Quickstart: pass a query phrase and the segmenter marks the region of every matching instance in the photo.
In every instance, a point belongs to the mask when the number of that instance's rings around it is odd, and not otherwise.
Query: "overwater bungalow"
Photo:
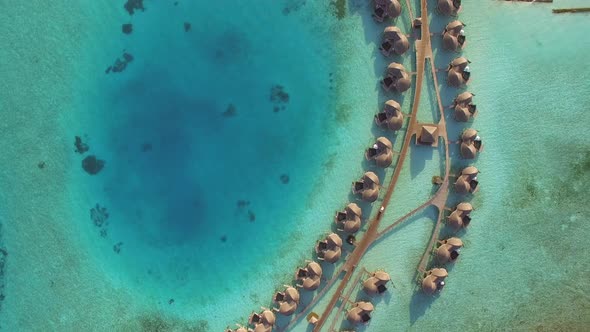
[[[377,166],[382,168],[386,168],[390,166],[392,162],[393,157],[392,144],[390,140],[384,137],[379,137],[373,145],[365,151],[365,156],[367,160],[374,160]]]
[[[453,103],[454,111],[455,109],[454,116],[455,120],[459,122],[467,122],[472,118],[476,116],[477,112],[476,106],[472,101],[474,94],[467,92],[463,92],[456,97]]]
[[[479,189],[478,184],[477,176],[479,172],[476,167],[470,166],[462,170],[461,174],[457,178],[455,185],[455,191],[460,194],[475,193]]]
[[[384,105],[383,111],[375,115],[375,121],[378,126],[391,130],[398,130],[402,128],[404,118],[402,113],[400,104],[393,100],[387,100]]]
[[[458,57],[452,61],[449,65],[448,69],[448,84],[454,87],[459,87],[465,84],[469,81],[470,77],[470,70],[469,65],[470,61],[463,57]]]
[[[442,290],[445,284],[444,280],[448,275],[446,269],[442,268],[435,268],[430,270],[425,273],[424,278],[422,282],[422,289],[425,293],[430,295]]]
[[[320,265],[316,262],[310,261],[305,268],[298,268],[296,272],[295,279],[302,282],[296,286],[311,291],[317,289],[320,285],[322,273],[322,269]]]
[[[383,22],[387,18],[394,18],[398,17],[401,13],[401,5],[399,0],[374,0],[374,10],[372,15],[374,19],[378,22]]]
[[[459,204],[451,213],[448,218],[448,225],[456,231],[460,229],[468,226],[471,220],[470,214],[473,209],[471,204],[465,202]]]
[[[372,273],[370,277],[366,279],[363,283],[363,290],[369,295],[373,295],[380,294],[384,293],[387,289],[386,285],[390,280],[390,275],[383,271],[377,271]]]
[[[439,241],[440,246],[436,249],[436,255],[437,261],[441,264],[446,264],[450,262],[454,262],[459,256],[459,252],[463,245],[462,241],[459,238],[453,237],[445,240]],[[469,204],[467,203],[460,203],[463,204]]]
[[[373,303],[362,301],[354,303],[352,308],[348,310],[347,314],[347,318],[349,322],[355,325],[365,324],[369,322],[371,318],[370,314],[371,314],[374,309]]]
[[[253,332],[271,332],[276,320],[275,314],[271,310],[265,309],[259,314],[254,312],[250,315],[248,324],[254,326]]]
[[[360,196],[362,200],[369,202],[373,202],[377,200],[380,187],[379,177],[373,172],[366,172],[360,180],[353,182],[352,189],[353,194]]]
[[[406,52],[409,48],[409,42],[406,36],[401,31],[398,27],[394,26],[389,26],[384,29],[383,37],[382,42],[379,48],[381,52],[384,56],[390,56],[392,52],[398,55],[401,55]]]
[[[469,128],[464,131],[461,136],[461,141],[460,148],[461,156],[466,159],[474,159],[479,152],[483,151],[483,144],[481,139],[476,130]]]
[[[438,0],[437,7],[438,12],[446,16],[456,16],[460,10],[461,8],[461,0]]]
[[[323,260],[329,263],[335,263],[341,256],[342,239],[339,235],[335,233],[331,233],[323,240],[318,241],[315,249],[318,256],[318,259]]]
[[[396,91],[400,93],[405,91],[409,89],[411,85],[411,80],[409,75],[406,71],[403,65],[395,62],[392,62],[387,68],[384,79],[382,81],[382,87],[387,91]]]
[[[292,315],[296,311],[300,298],[299,291],[295,288],[290,286],[286,286],[286,289],[282,292],[277,292],[274,297],[273,301],[279,305],[278,309],[277,307],[272,310],[286,316]]]
[[[343,211],[337,211],[334,220],[339,230],[345,231],[347,233],[356,233],[360,229],[361,223],[362,211],[360,207],[355,203],[349,203]]]
[[[434,124],[428,125],[430,124],[422,124],[419,129],[416,136],[416,145],[426,145],[434,147],[438,147],[438,141],[439,135],[438,126]]]
[[[225,331],[226,332],[248,332],[248,330],[244,327],[240,325],[237,325],[239,326],[235,329],[232,329],[228,327]]]
[[[443,48],[447,50],[454,51],[460,51],[465,45],[466,38],[464,29],[465,25],[461,21],[455,20],[446,25],[442,35],[443,41]]]

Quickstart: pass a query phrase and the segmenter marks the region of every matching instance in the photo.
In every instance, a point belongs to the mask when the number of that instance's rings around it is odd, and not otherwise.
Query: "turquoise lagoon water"
[[[330,229],[332,213],[348,203],[350,182],[371,167],[362,161],[362,152],[375,136],[388,135],[399,148],[402,135],[384,133],[372,127],[372,116],[387,97],[376,84],[387,63],[375,49],[382,26],[373,23],[365,1],[348,1],[342,19],[336,6],[321,2],[293,0],[235,4],[230,11],[222,4],[145,1],[146,10],[129,15],[119,3],[0,3],[2,32],[0,101],[3,162],[0,218],[2,248],[6,248],[0,326],[9,331],[191,330],[216,332],[235,322],[244,322],[251,311],[269,305],[273,290],[290,281],[295,267],[312,256],[313,243]],[[465,330],[583,330],[590,325],[585,240],[589,236],[587,190],[590,136],[586,132],[590,71],[584,56],[590,49],[587,15],[552,15],[550,8],[583,5],[583,1],[565,1],[551,5],[467,1],[459,18],[467,24],[468,45],[464,53],[472,62],[473,80],[467,88],[476,94],[479,114],[472,126],[480,131],[487,148],[474,163],[481,171],[482,189],[471,199],[476,209],[472,226],[462,237],[466,243],[459,262],[451,269],[446,290],[435,299],[417,295],[413,278],[433,225],[434,210],[425,210],[374,245],[360,264],[368,269],[383,268],[391,273],[396,288],[376,303],[374,318],[366,331],[385,331],[459,328]],[[422,203],[431,194],[430,177],[440,172],[441,151],[412,147],[383,226]],[[103,170],[93,177],[82,171],[81,160],[91,153],[107,162]],[[420,106],[419,121],[433,121],[431,84]],[[96,227],[89,213],[98,204],[108,209],[108,226]],[[122,73],[103,72],[127,51],[134,57]],[[91,148],[83,156],[74,152],[73,140],[78,134]],[[436,65],[443,68],[453,56],[435,46]],[[458,91],[447,88],[440,76],[443,103],[448,104]],[[290,97],[279,101],[269,98],[279,85]],[[395,96],[409,113],[413,94]],[[448,19],[433,15],[433,31],[441,30]],[[406,56],[395,59],[414,71],[414,58]],[[453,170],[465,164],[452,149]],[[133,34],[121,34],[122,23],[133,23]],[[462,127],[450,121],[450,136],[458,135]],[[408,33],[409,19],[402,17],[396,22]],[[314,311],[321,312],[329,297],[323,297]],[[386,184],[393,169],[379,173]],[[307,330],[303,320],[293,330]],[[348,327],[336,320],[335,329]],[[365,218],[372,210],[365,205]]]

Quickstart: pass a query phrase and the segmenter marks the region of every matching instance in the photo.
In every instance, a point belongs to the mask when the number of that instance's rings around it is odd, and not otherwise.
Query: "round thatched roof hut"
[[[383,111],[375,115],[375,120],[377,125],[381,127],[386,128],[390,130],[398,130],[402,128],[404,118],[402,113],[400,104],[393,100],[387,100],[384,105]]]
[[[394,26],[390,26],[385,28],[383,35],[383,39],[380,49],[383,55],[388,56],[393,52],[398,55],[401,55],[406,52],[409,48],[409,42],[406,36],[402,33],[400,29]]]
[[[365,155],[367,160],[374,160],[377,166],[383,168],[389,167],[391,165],[393,157],[392,145],[391,141],[384,137],[378,137],[373,147],[366,150]]]
[[[378,198],[378,194],[380,186],[379,179],[375,173],[371,172],[366,172],[363,176],[359,181],[353,183],[353,190],[352,188],[354,194],[360,194],[361,198],[365,201],[370,202],[374,202]]]
[[[379,22],[383,22],[387,18],[394,18],[398,17],[401,13],[401,5],[399,0],[374,0],[374,8],[372,16],[375,20]]]
[[[438,291],[442,290],[445,284],[444,280],[448,275],[447,271],[443,268],[435,268],[427,272],[422,282],[422,290],[427,294],[432,294]]]
[[[442,15],[449,16],[453,15],[454,17],[458,13],[461,7],[461,0],[438,0],[437,7],[438,10]]]
[[[393,90],[401,93],[409,89],[411,85],[410,77],[401,63],[392,62],[387,68],[385,77],[382,81],[383,88],[387,91],[391,91]]]

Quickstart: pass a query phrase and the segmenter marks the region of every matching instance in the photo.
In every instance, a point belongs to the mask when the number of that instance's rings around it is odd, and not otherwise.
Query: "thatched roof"
[[[363,178],[365,182],[368,180],[370,181],[368,182],[378,185],[380,184],[378,176],[373,172],[369,172],[371,171],[364,173]]]
[[[461,172],[462,175],[471,175],[471,176],[479,174],[479,172],[477,168],[473,166],[467,166],[469,167],[465,167]]]
[[[420,136],[420,141],[424,143],[433,143],[436,141],[438,134],[438,126],[424,125],[423,125],[421,129]]]
[[[478,133],[475,129],[469,128],[464,130],[461,136],[461,139],[464,141],[468,141],[473,140],[477,137]]]
[[[460,149],[461,155],[463,158],[468,159],[473,159],[475,158],[477,153],[477,149],[475,147],[472,143],[461,143]]]

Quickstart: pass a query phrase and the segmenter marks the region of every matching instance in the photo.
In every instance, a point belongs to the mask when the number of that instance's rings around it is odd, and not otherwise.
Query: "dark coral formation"
[[[39,169],[44,169],[46,167],[46,163],[44,161],[40,161],[37,166],[38,166]]]
[[[120,242],[116,243],[113,247],[114,252],[118,254],[119,254],[121,250],[121,246],[123,245],[123,242]]]
[[[237,207],[239,208],[243,208],[249,205],[250,205],[250,201],[244,200],[238,200],[237,203]]]
[[[288,93],[286,92],[285,91],[284,87],[281,85],[276,84],[271,87],[270,100],[274,105],[273,110],[273,112],[277,113],[281,110],[285,110],[286,106],[286,105],[289,101],[290,97]]]
[[[146,11],[145,10],[145,8],[143,4],[143,0],[127,0],[127,1],[124,6],[125,10],[130,14],[128,15],[133,15],[136,10]]]
[[[153,147],[151,143],[147,142],[146,142],[141,145],[141,152],[146,152],[151,151]]]
[[[107,226],[108,224],[109,213],[105,207],[102,207],[97,203],[95,207],[90,210],[90,217],[93,222],[95,226],[100,227]]]
[[[289,182],[290,178],[289,177],[287,174],[282,174],[280,177],[281,182],[284,184],[290,183]]]
[[[299,10],[306,4],[306,0],[289,0],[283,8],[282,12],[284,16],[288,15],[293,12],[297,12]]]
[[[2,303],[5,298],[4,289],[5,286],[4,283],[5,268],[8,254],[8,251],[4,248],[0,248],[0,312],[2,308]]]
[[[236,115],[237,113],[236,106],[230,103],[227,108],[222,114],[225,117],[232,117]]]
[[[83,154],[89,150],[89,146],[85,143],[82,140],[80,136],[75,136],[75,140],[74,144],[76,149],[75,148],[75,152],[80,153],[78,154]]]
[[[123,24],[122,27],[122,32],[125,34],[131,34],[133,30],[133,28],[132,24],[128,23],[129,24]]]
[[[184,31],[186,32],[190,31],[191,27],[191,24],[189,22],[185,22],[184,25]]]
[[[101,171],[104,167],[106,161],[98,159],[95,155],[91,155],[82,160],[82,167],[87,173],[91,175],[95,175]]]
[[[128,67],[126,66],[134,60],[134,59],[133,55],[129,53],[125,52],[122,57],[123,57],[123,59],[117,58],[112,66],[109,66],[105,71],[106,75],[107,74],[111,72],[118,73],[123,71]]]
[[[251,210],[248,210],[248,214],[249,220],[250,222],[254,222],[256,219],[255,213]]]

